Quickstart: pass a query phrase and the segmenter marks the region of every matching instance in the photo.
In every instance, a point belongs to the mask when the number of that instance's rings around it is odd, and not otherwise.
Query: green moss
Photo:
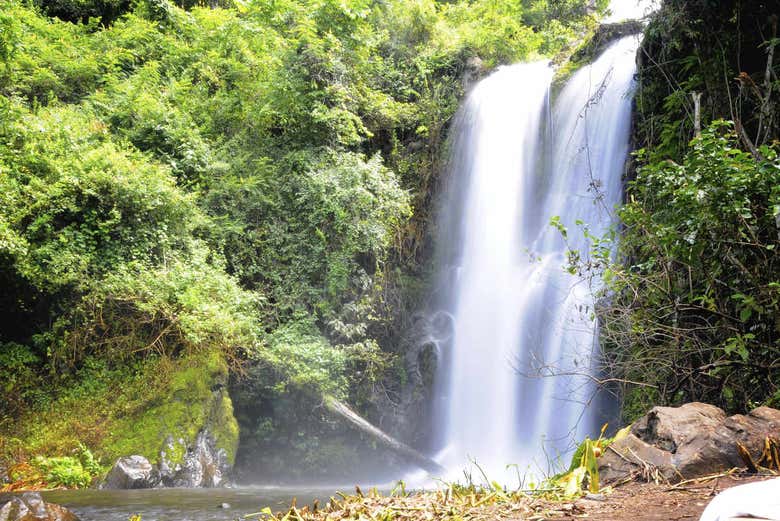
[[[215,350],[173,361],[166,359],[151,360],[132,371],[103,371],[83,376],[78,385],[69,389],[69,394],[54,401],[42,409],[24,416],[3,434],[16,441],[3,444],[16,449],[15,460],[20,454],[26,458],[66,454],[76,449],[82,441],[89,447],[107,469],[118,457],[139,453],[154,462],[159,459],[160,451],[164,449],[168,462],[181,463],[188,447],[203,428],[208,429],[215,436],[217,447],[226,450],[230,463],[234,461],[238,440],[238,426],[233,414],[232,402],[226,390],[228,368],[219,351]],[[4,456],[9,460],[11,455],[6,450]]]
[[[235,463],[235,458],[239,441],[239,427],[233,412],[233,405],[231,399],[226,391],[221,390],[218,397],[215,401],[212,411],[212,415],[209,422],[209,430],[215,438],[216,446],[226,451],[228,461],[231,465]]]
[[[573,46],[566,49],[553,58],[552,62],[556,67],[553,79],[552,87],[555,92],[559,91],[573,74],[582,67],[590,62],[587,58],[583,58],[584,51],[590,44],[594,37],[596,30],[588,32],[583,38],[578,45]]]
[[[224,389],[227,379],[227,367],[219,352],[213,351],[203,356],[198,356],[183,360],[172,374],[167,396],[152,399],[151,407],[144,410],[141,415],[124,418],[118,423],[113,442],[106,450],[116,456],[133,453],[140,453],[153,461],[157,460],[161,450],[165,450],[170,463],[179,463],[183,460],[187,446],[193,442],[198,433],[205,428],[212,432],[217,441],[217,447],[225,449],[233,462],[238,438],[238,427],[232,412],[232,402]],[[173,443],[165,447],[165,439],[173,438]]]

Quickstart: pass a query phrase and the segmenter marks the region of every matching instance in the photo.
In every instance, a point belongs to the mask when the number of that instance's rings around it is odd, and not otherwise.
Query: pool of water
[[[296,497],[298,507],[312,503],[316,498],[324,505],[337,490],[332,488],[240,487],[228,489],[178,489],[174,488],[143,490],[78,490],[46,491],[41,493],[45,501],[60,504],[70,509],[83,521],[127,521],[133,515],[140,515],[143,521],[211,521],[256,520],[257,516],[243,517],[260,511],[263,507],[270,507],[274,512],[286,509]],[[10,495],[0,495],[0,504],[9,499]],[[222,503],[227,503],[230,508],[223,508]]]

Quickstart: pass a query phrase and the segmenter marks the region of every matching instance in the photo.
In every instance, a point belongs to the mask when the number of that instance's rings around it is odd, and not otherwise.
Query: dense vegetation
[[[627,188],[627,202],[619,214],[623,223],[617,264],[610,259],[611,251],[601,246],[600,265],[608,265],[608,291],[599,311],[606,354],[605,371],[623,380],[624,412],[629,420],[655,404],[676,404],[697,400],[716,404],[739,413],[761,404],[780,405],[780,160],[778,156],[780,83],[778,79],[778,2],[739,1],[667,0],[647,28],[639,59],[639,87],[636,98],[634,179]]]
[[[594,23],[592,3],[582,0],[348,0],[288,0],[173,4],[165,0],[2,0],[0,7],[0,345],[0,450],[5,460],[37,462],[41,474],[53,465],[33,456],[85,455],[91,449],[104,466],[117,456],[137,451],[155,459],[165,433],[185,435],[224,416],[218,436],[232,457],[237,439],[230,401],[221,390],[231,374],[243,446],[273,455],[284,445],[299,455],[301,473],[339,463],[348,469],[357,457],[349,446],[334,444],[343,453],[323,450],[336,427],[319,420],[322,393],[338,395],[371,416],[375,394],[390,395],[405,379],[395,343],[424,274],[430,209],[446,127],[462,93],[464,71],[562,51]],[[270,463],[266,472],[280,472],[284,461]]]
[[[133,452],[155,459],[167,434],[189,439],[207,427],[233,461],[238,445],[259,464],[249,474],[316,478],[342,470],[352,478],[369,443],[345,443],[347,429],[326,419],[321,396],[334,394],[392,432],[407,378],[401,339],[424,287],[431,250],[431,217],[448,125],[469,79],[505,62],[570,53],[607,4],[582,0],[305,0],[182,2],[163,0],[0,0],[0,343],[0,467],[13,462],[12,478],[31,484],[84,485],[116,457]],[[752,1],[667,0],[647,28],[640,56],[634,139],[636,145],[616,258],[609,241],[597,242],[591,264],[578,267],[608,278],[599,308],[605,373],[620,383],[627,419],[655,404],[703,400],[737,412],[761,404],[780,405],[780,112],[777,3]]]

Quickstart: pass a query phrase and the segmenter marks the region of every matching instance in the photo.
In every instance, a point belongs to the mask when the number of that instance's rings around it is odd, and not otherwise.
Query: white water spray
[[[442,259],[450,278],[441,307],[451,315],[452,339],[442,346],[439,380],[441,403],[440,461],[456,476],[474,460],[492,479],[507,480],[506,464],[546,466],[545,458],[568,453],[574,440],[598,433],[596,424],[602,416],[592,401],[595,396],[593,354],[598,349],[592,316],[593,305],[592,288],[565,271],[567,249],[588,249],[576,222],[586,223],[590,232],[598,237],[614,224],[613,210],[620,200],[623,166],[627,157],[635,55],[638,39],[630,36],[613,44],[593,64],[578,71],[569,81],[550,110],[549,92],[552,70],[542,62],[504,67],[474,87],[454,127],[450,196],[441,221]],[[569,229],[568,242],[548,223],[554,215]]]

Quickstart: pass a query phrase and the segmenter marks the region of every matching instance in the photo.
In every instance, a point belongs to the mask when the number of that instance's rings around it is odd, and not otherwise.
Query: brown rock
[[[712,405],[697,402],[693,402],[677,407],[655,407],[646,415],[632,425],[631,432],[644,441],[660,449],[675,453],[678,448],[692,442],[696,438],[709,435],[726,419],[725,413],[720,409]]]
[[[678,407],[656,407],[632,425],[631,432],[627,437],[615,442],[599,459],[599,469],[602,481],[606,483],[629,478],[662,479],[672,481],[697,477],[743,466],[743,462],[737,450],[737,443],[741,443],[753,456],[755,460],[759,461],[766,437],[780,438],[780,410],[764,407],[759,407],[747,415],[736,415],[729,417],[719,408],[704,403],[691,403]]]
[[[607,483],[629,478],[641,478],[645,479],[658,478],[669,480],[674,477],[675,471],[672,461],[672,455],[668,452],[653,446],[643,441],[633,434],[628,434],[625,438],[615,441],[598,460],[599,464],[599,475],[601,480]]]
[[[0,521],[78,521],[78,517],[66,508],[59,505],[44,502],[40,494],[36,492],[29,492],[13,498],[0,508]]]
[[[464,92],[466,92],[485,74],[486,70],[484,63],[478,56],[472,56],[467,60],[461,81]]]
[[[710,474],[731,468],[745,466],[737,450],[737,442],[741,443],[751,454],[757,462],[760,458],[764,444],[764,440],[768,437],[780,438],[780,411],[766,407],[759,407],[747,415],[735,415],[727,418],[715,429],[706,436],[702,436],[679,448],[674,458],[674,462],[681,474],[687,478]]]

